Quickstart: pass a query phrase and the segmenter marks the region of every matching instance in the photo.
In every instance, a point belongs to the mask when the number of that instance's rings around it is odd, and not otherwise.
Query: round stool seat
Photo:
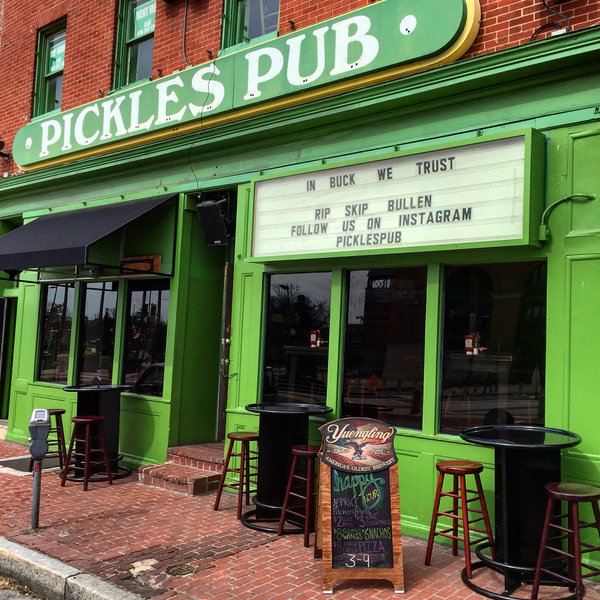
[[[238,497],[237,508],[237,518],[241,520],[244,497],[246,505],[250,505],[250,494],[256,492],[256,486],[258,475],[256,463],[258,459],[258,451],[251,448],[251,443],[256,446],[259,440],[259,433],[244,431],[227,433],[227,438],[229,442],[218,487],[214,507],[218,511],[223,490],[228,489],[236,492]],[[228,474],[233,474],[234,481],[227,482]],[[239,459],[235,465],[231,462],[232,457]],[[237,443],[237,451],[234,449]]]
[[[65,409],[48,409],[48,412],[50,416],[62,415],[66,413]]]
[[[242,442],[245,441],[258,441],[259,437],[258,433],[252,432],[233,432],[226,435],[229,440]]]
[[[78,416],[72,418],[72,422],[78,424],[83,424],[96,423],[105,419],[103,416],[91,415],[82,415]]]
[[[600,488],[595,486],[581,483],[569,482],[556,482],[550,483],[545,486],[547,493],[558,500],[574,502],[593,501],[600,500]]]
[[[321,447],[317,445],[294,445],[292,448],[292,453],[298,456],[307,457],[316,457]]]
[[[444,461],[437,461],[436,467],[439,472],[456,475],[463,475],[479,473],[483,472],[483,466],[480,462],[464,460],[446,460]]]

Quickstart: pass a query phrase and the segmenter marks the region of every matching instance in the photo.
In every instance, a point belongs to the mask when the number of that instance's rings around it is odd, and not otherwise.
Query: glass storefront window
[[[317,404],[325,404],[327,374],[330,309],[331,273],[297,273],[272,275],[268,279],[269,297],[266,321],[266,335],[262,402],[287,402]]]
[[[379,419],[396,426],[417,429],[422,427],[422,404],[426,291],[426,267],[396,269],[375,269],[350,272],[349,279],[345,336],[342,417],[361,416]]]
[[[96,282],[86,284],[83,288],[83,311],[80,329],[80,342],[78,368],[79,384],[88,384],[93,382],[104,383],[111,383],[113,366],[116,312],[117,306],[117,282]]]
[[[499,423],[544,424],[545,355],[546,339],[546,263],[534,262],[469,266],[450,266],[445,268],[445,289],[441,394],[441,432],[456,433],[465,427]]]
[[[38,360],[38,380],[42,381],[60,383],[67,383],[68,367],[74,296],[74,288],[72,284],[55,284],[51,285],[44,285],[42,289],[42,313],[39,351]]]
[[[163,396],[163,387],[166,341],[169,300],[169,280],[129,282],[128,312],[125,336],[125,347],[123,377],[123,383],[134,385],[134,391],[153,396]]]

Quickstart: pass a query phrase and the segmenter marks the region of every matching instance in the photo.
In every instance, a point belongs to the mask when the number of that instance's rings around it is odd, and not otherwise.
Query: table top
[[[247,405],[245,409],[251,412],[274,414],[295,414],[299,415],[303,414],[310,415],[322,415],[332,412],[333,409],[327,406],[318,404],[286,403],[259,403]]]
[[[472,443],[485,446],[530,449],[557,449],[575,446],[581,442],[580,436],[570,431],[547,427],[528,425],[488,425],[464,429],[460,434],[460,438]]]
[[[131,389],[131,385],[121,384],[85,384],[81,385],[73,386],[68,386],[63,388],[64,391],[73,392],[86,392],[119,391],[125,391]]]

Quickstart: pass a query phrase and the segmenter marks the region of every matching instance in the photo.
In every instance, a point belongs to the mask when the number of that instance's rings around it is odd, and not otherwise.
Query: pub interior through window
[[[506,264],[494,264],[470,266],[449,266],[445,268],[445,290],[441,395],[441,432],[456,433],[466,427],[495,423],[544,424],[545,353],[546,349],[546,289],[547,271],[545,262],[537,261]]]
[[[85,284],[83,291],[83,310],[80,329],[79,359],[78,364],[79,384],[102,383],[111,383],[112,379],[117,301],[117,282],[95,282]]]
[[[74,299],[74,286],[70,283],[42,285],[42,315],[39,342],[38,369],[38,380],[57,383],[67,383]]]
[[[303,273],[271,275],[268,279],[269,298],[266,319],[266,331],[263,384],[263,402],[290,402],[308,404],[325,404],[329,339],[331,273]]]
[[[123,374],[124,378],[123,383],[133,385],[136,392],[153,396],[163,396],[163,384],[169,300],[169,280],[129,282],[128,313],[127,317]]]
[[[350,272],[349,277],[344,355],[343,417],[361,416],[379,419],[396,426],[417,429],[422,428],[422,409],[426,289],[426,267],[377,269]]]

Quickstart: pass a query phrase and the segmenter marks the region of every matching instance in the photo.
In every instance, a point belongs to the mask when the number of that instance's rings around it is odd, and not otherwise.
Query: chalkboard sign
[[[389,470],[376,473],[360,474],[351,474],[331,469],[331,515],[333,568],[393,568],[392,524],[391,519]]]
[[[362,418],[349,418],[330,422],[320,428],[323,439],[320,478],[320,517],[323,552],[324,593],[332,593],[335,581],[347,579],[386,579],[392,581],[396,592],[403,592],[403,575],[398,484],[397,461],[393,447],[394,428],[384,422]]]

